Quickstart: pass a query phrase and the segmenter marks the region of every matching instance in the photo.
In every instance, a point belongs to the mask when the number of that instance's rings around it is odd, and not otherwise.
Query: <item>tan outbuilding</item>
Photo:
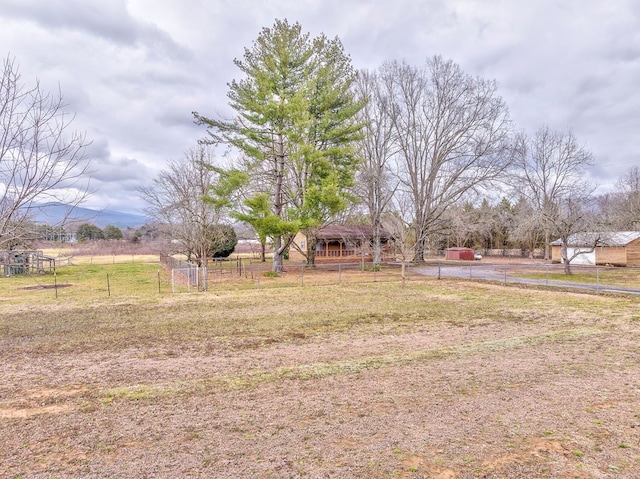
[[[576,234],[569,237],[567,255],[572,264],[612,265],[619,266],[640,266],[640,231],[623,231],[619,232],[592,232]],[[561,249],[562,245],[560,240],[551,242],[552,252],[552,261],[556,263],[562,263]]]

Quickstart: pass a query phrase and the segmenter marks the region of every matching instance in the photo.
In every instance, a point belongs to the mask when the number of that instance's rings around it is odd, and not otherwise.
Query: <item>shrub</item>
[[[236,233],[233,227],[229,225],[219,224],[220,225],[215,225],[210,228],[211,240],[211,256],[214,258],[224,258],[229,256],[233,252],[238,242]]]

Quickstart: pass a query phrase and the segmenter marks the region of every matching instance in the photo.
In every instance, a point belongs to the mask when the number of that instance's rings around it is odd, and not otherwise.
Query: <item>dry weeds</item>
[[[403,289],[397,283],[214,292],[155,298],[123,298],[74,304],[71,300],[34,305],[6,304],[0,314],[0,476],[9,478],[124,477],[281,478],[635,478],[640,476],[640,325],[637,298],[541,291],[464,282],[412,281]]]

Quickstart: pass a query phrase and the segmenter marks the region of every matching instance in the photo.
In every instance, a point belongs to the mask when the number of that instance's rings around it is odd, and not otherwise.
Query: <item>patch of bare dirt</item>
[[[71,284],[59,284],[55,285],[45,284],[47,285],[44,284],[40,285],[22,287],[18,289],[23,290],[35,290],[63,288],[71,287],[73,285]]]
[[[580,318],[538,318],[533,311],[529,321],[432,324],[418,322],[413,328],[395,329],[390,324],[359,326],[349,331],[312,337],[297,335],[225,343],[208,340],[148,347],[137,345],[115,352],[50,351],[29,355],[0,356],[0,477],[57,478],[176,478],[401,478],[405,479],[538,478],[585,479],[640,478],[640,322],[581,322]]]
[[[0,409],[0,418],[5,419],[17,419],[15,418],[23,419],[42,414],[57,414],[72,411],[73,407],[67,404],[62,405],[54,405],[37,407],[27,408],[8,408]]]

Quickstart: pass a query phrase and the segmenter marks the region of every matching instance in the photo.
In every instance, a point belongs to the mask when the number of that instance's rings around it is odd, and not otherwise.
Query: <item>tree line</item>
[[[560,238],[566,246],[569,236],[585,230],[638,229],[640,220],[638,168],[630,169],[619,181],[619,191],[596,197],[594,184],[588,181],[587,169],[595,163],[592,154],[570,130],[554,131],[544,124],[530,136],[516,128],[494,81],[468,75],[454,62],[435,55],[417,67],[402,61],[386,62],[374,71],[356,71],[338,38],[312,37],[300,25],[277,19],[272,28],[264,28],[254,42],[235,63],[242,77],[229,83],[228,96],[233,118],[210,117],[194,111],[195,121],[207,129],[208,136],[165,174],[173,178],[188,168],[206,170],[206,181],[192,183],[189,197],[166,177],[144,192],[146,198],[156,199],[159,191],[174,200],[151,203],[150,212],[160,218],[167,207],[193,202],[203,209],[200,214],[189,212],[190,221],[201,224],[231,220],[250,225],[264,247],[269,241],[273,248],[273,269],[280,272],[284,256],[299,231],[307,237],[304,254],[313,265],[317,230],[333,222],[367,223],[373,227],[375,260],[379,260],[381,230],[392,233],[398,254],[414,261],[424,261],[426,251],[451,246],[471,246],[482,249],[517,248],[529,253],[542,247],[546,259],[550,257],[550,241]],[[214,155],[223,148],[227,149],[221,160]]]

